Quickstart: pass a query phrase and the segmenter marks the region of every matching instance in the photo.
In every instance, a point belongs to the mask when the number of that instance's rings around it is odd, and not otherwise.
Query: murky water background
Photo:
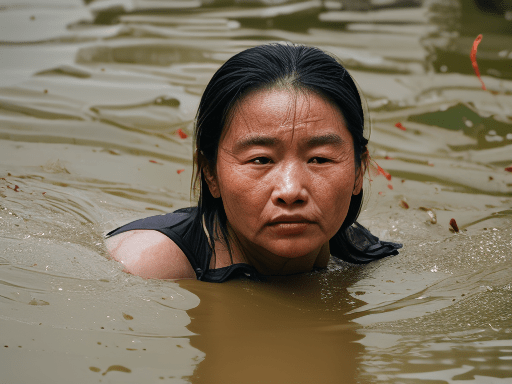
[[[504,169],[512,164],[512,24],[505,17],[477,11],[470,1],[369,1],[292,1],[94,0],[0,1],[0,383],[154,383],[428,383],[495,383],[512,382],[512,174]],[[405,243],[400,255],[362,267],[332,262],[328,271],[264,282],[234,281],[220,285],[188,281],[145,280],[123,273],[117,263],[108,259],[103,245],[103,234],[125,222],[190,205],[191,145],[192,122],[200,94],[213,73],[224,60],[244,48],[269,41],[290,41],[319,46],[338,55],[351,70],[367,98],[372,118],[371,155],[392,177],[373,176],[361,222],[382,238]],[[484,35],[477,57],[489,93],[482,90],[468,59],[472,41],[480,32]],[[450,219],[455,217],[461,233],[450,232]],[[178,128],[190,136],[182,139]]]

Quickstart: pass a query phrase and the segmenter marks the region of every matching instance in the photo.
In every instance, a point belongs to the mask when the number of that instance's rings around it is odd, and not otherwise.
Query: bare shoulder
[[[112,258],[123,264],[126,272],[146,278],[167,279],[190,278],[196,278],[195,273],[186,256],[174,242],[162,233],[152,230],[133,230],[116,235],[106,240],[106,246]]]

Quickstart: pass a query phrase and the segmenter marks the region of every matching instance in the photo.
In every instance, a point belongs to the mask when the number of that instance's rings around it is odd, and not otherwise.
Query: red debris
[[[390,184],[387,185],[387,187],[392,190],[393,190],[393,186]]]
[[[404,131],[407,129],[399,122],[398,122],[395,124],[395,128],[396,127]]]
[[[403,200],[400,201],[400,206],[406,209],[409,209],[409,206],[407,202]]]
[[[480,81],[482,86],[482,90],[486,90],[486,86],[481,78],[480,73],[476,59],[477,52],[477,48],[482,39],[482,34],[479,34],[474,41],[473,44],[470,55],[471,62],[476,75]]]
[[[184,139],[188,137],[188,136],[184,131],[183,133],[182,129],[178,129],[177,132],[180,137],[180,138]]]
[[[163,165],[163,164],[155,160],[149,160],[149,162],[157,164]]]
[[[505,170],[505,171],[512,172],[512,166],[508,166],[510,167],[506,167]]]
[[[386,155],[385,158],[387,160],[393,160],[395,159],[391,157]]]
[[[177,173],[180,174],[186,170],[184,169],[181,169],[177,170]]]
[[[378,170],[379,173],[386,177],[386,179],[390,181],[391,179],[391,175],[382,168],[376,163]]]
[[[456,222],[454,218],[452,218],[449,223],[452,228],[453,228],[454,232],[458,233],[459,231],[459,229]]]

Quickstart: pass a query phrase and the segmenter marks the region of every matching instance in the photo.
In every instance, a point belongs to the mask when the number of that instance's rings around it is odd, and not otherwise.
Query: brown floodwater
[[[510,10],[478,10],[470,0],[354,0],[350,1],[224,0],[0,0],[0,382],[5,383],[350,383],[510,383],[512,374],[512,172],[505,170],[512,165],[512,24]],[[216,285],[191,280],[173,281],[147,280],[123,273],[119,264],[107,258],[103,236],[115,227],[138,218],[163,213],[192,204],[190,190],[192,171],[192,125],[199,98],[213,72],[230,56],[248,47],[270,41],[289,41],[318,46],[340,56],[364,92],[371,115],[371,155],[393,178],[372,174],[366,182],[366,204],[359,221],[381,238],[405,244],[400,254],[362,267],[332,260],[325,271],[258,282],[241,280]],[[478,48],[478,64],[488,91],[483,91],[468,57],[473,41],[480,32],[484,37]],[[460,231],[454,233],[450,220],[454,218]]]

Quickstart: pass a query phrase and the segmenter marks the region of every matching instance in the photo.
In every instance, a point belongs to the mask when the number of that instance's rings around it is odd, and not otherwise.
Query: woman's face
[[[295,258],[316,252],[338,231],[347,214],[352,194],[357,194],[361,191],[362,177],[356,170],[352,137],[345,125],[344,119],[340,111],[326,99],[313,92],[297,92],[289,90],[276,89],[254,91],[242,99],[234,109],[220,139],[215,173],[206,177],[213,197],[222,197],[228,223],[245,250],[288,258]]]

